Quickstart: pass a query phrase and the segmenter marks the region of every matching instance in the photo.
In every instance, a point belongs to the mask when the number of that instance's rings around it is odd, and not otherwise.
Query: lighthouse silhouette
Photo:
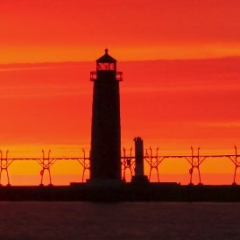
[[[91,163],[90,168],[90,178],[89,183],[100,184],[112,184],[121,182],[121,135],[120,112],[120,103],[119,82],[122,81],[122,72],[117,72],[117,61],[108,54],[108,49],[105,49],[105,53],[103,56],[96,60],[96,71],[90,73],[90,80],[93,81],[93,92],[92,115],[91,138],[91,146],[90,159]]]

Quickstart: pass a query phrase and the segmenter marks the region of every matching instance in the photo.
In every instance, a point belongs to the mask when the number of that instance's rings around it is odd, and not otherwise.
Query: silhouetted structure
[[[143,141],[140,137],[136,137],[135,139],[134,137],[135,147],[135,176],[133,176],[132,181],[132,183],[142,184],[144,183],[148,183],[149,181],[147,177],[147,176],[144,175],[144,152]]]
[[[93,94],[92,117],[91,147],[90,160],[91,158],[90,175],[90,183],[97,183],[95,184],[120,182],[121,178],[121,137],[120,112],[119,80],[122,81],[122,72],[117,72],[116,60],[108,54],[108,49],[106,49],[104,55],[96,61],[96,72],[90,72],[90,79],[94,84]]]

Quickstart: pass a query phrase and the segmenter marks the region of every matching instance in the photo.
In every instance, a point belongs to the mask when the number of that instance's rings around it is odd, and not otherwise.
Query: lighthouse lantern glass
[[[103,71],[107,71],[111,70],[111,71],[115,70],[115,63],[97,63],[97,70]]]

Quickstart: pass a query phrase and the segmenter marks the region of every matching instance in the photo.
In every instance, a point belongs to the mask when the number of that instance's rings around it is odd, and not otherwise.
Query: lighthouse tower
[[[90,73],[90,80],[94,83],[93,90],[92,117],[91,142],[91,148],[90,159],[91,163],[90,168],[90,183],[100,184],[105,183],[116,183],[121,181],[121,136],[120,113],[120,106],[119,83],[122,79],[122,72],[117,72],[117,67],[116,60],[108,54],[108,49],[105,49],[105,54],[96,61],[96,71]]]

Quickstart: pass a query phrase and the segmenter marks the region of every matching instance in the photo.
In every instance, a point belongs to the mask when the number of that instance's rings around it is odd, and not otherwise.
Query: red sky
[[[1,48],[0,62],[27,62],[87,60],[91,61],[98,55],[102,53],[102,48],[108,46],[120,60],[128,60],[173,58],[206,58],[240,54],[239,44],[240,40],[240,2],[236,0],[171,0],[129,0],[115,1],[109,0],[101,1],[91,0],[87,1],[69,0],[35,0],[13,0],[0,2],[0,43]]]
[[[189,154],[191,144],[196,148],[200,146],[203,154],[234,153],[233,146],[240,142],[240,116],[239,112],[240,92],[239,80],[240,76],[240,2],[236,0],[187,0],[183,1],[177,0],[168,1],[148,0],[99,1],[55,0],[48,0],[0,1],[0,104],[1,114],[0,129],[2,150],[9,149],[10,156],[27,155],[41,156],[41,148],[52,149],[52,156],[80,155],[82,147],[89,149],[90,141],[92,84],[89,80],[89,72],[95,69],[95,60],[104,53],[104,47],[108,47],[111,55],[118,60],[118,69],[124,72],[124,80],[121,85],[122,141],[124,147],[129,148],[133,145],[133,138],[139,135],[145,140],[145,147],[160,147],[163,154]],[[220,183],[224,181],[218,177],[209,176],[208,173],[225,174],[226,183],[232,182],[233,165],[228,159],[206,160],[203,166],[203,173],[207,182]],[[17,176],[12,184],[33,183],[28,179],[23,181],[23,175],[38,174],[40,170],[39,165],[32,163],[13,163],[10,169],[11,176]],[[74,163],[57,163],[53,167],[56,183],[69,182],[74,173],[79,180],[79,171]],[[177,175],[188,173],[189,166],[185,163],[170,162],[163,163],[161,172],[167,175],[176,173],[176,179],[171,175],[171,181],[181,181],[187,183],[188,175],[178,180]],[[69,177],[58,177],[58,175],[69,175]]]

